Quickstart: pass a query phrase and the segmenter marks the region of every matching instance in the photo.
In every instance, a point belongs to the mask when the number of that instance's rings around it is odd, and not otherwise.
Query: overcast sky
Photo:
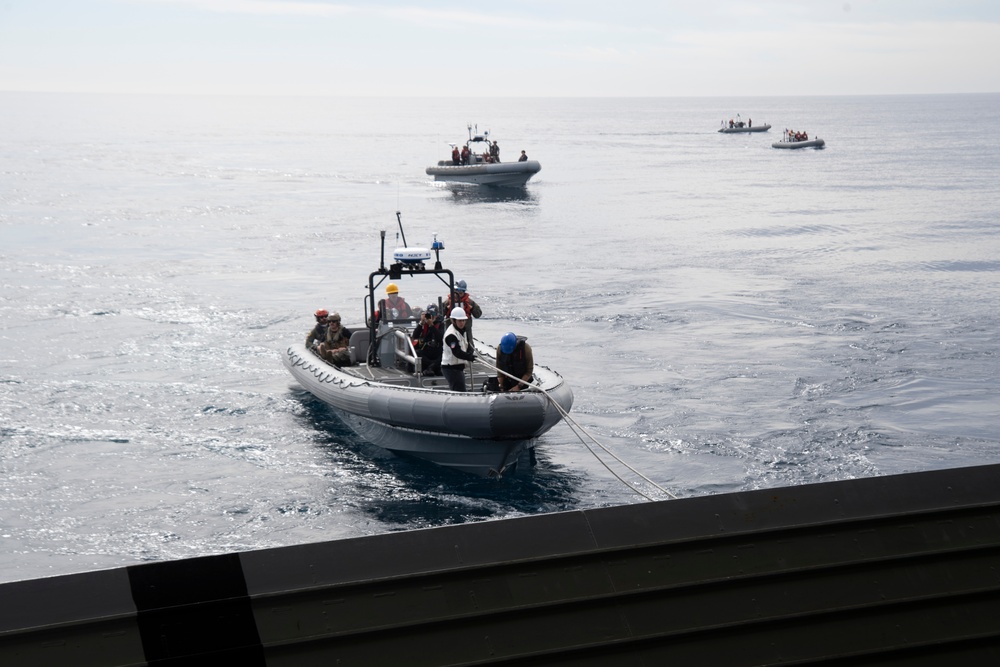
[[[727,0],[496,0],[492,2],[409,0],[0,0],[0,90],[294,95],[405,96],[713,96],[1000,92],[1000,0],[774,0],[767,2]]]

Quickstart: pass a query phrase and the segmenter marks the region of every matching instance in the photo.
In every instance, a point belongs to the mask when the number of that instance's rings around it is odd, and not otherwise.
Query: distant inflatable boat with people
[[[735,119],[731,119],[727,122],[723,120],[721,126],[718,130],[719,133],[741,133],[764,132],[768,131],[772,126],[766,123],[757,125],[753,125],[752,119],[748,119],[745,123],[740,117],[738,113]]]
[[[820,149],[825,147],[825,141],[817,137],[811,139],[807,132],[803,132],[791,130],[784,130],[782,141],[772,142],[772,148],[785,149],[812,148]]]
[[[466,183],[499,187],[520,187],[525,185],[530,178],[541,170],[540,162],[528,158],[524,149],[516,160],[504,162],[500,160],[499,147],[495,139],[491,142],[489,138],[489,130],[479,135],[477,126],[473,131],[473,125],[468,125],[469,138],[460,149],[459,144],[450,144],[452,148],[451,159],[438,161],[437,165],[426,168],[426,173],[434,177],[435,181]]]
[[[436,238],[430,249],[404,247],[395,250],[393,264],[385,266],[385,234],[382,230],[382,264],[369,275],[368,292],[364,300],[364,325],[350,328],[349,343],[341,358],[300,342],[289,346],[282,357],[285,366],[304,389],[334,410],[343,422],[364,440],[395,453],[413,456],[447,467],[485,477],[498,477],[513,469],[522,453],[532,454],[537,439],[567,416],[573,404],[573,391],[558,373],[534,363],[531,384],[516,391],[499,391],[496,350],[474,339],[462,346],[466,353],[473,349],[476,360],[463,363],[467,391],[452,391],[450,382],[413,345],[419,334],[421,312],[431,308],[394,308],[388,299],[376,300],[376,289],[387,281],[386,296],[398,297],[399,284],[410,278],[422,278],[436,290],[447,289],[450,304],[461,304],[465,284],[441,265],[440,252],[445,247]],[[462,306],[456,306],[451,316],[465,320]]]

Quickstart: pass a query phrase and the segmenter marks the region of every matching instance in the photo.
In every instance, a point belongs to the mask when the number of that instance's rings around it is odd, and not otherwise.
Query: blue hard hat
[[[467,283],[463,280],[459,280],[455,285],[455,290],[458,292],[465,292],[467,289]]]
[[[507,332],[502,336],[499,347],[504,354],[509,354],[513,352],[515,348],[517,340],[515,334],[511,332]]]

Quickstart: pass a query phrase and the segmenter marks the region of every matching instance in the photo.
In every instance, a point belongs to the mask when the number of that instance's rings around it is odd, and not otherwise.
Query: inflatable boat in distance
[[[766,132],[771,128],[771,124],[766,124],[757,126],[753,126],[740,124],[729,127],[724,126],[717,130],[720,133],[745,133]]]
[[[473,133],[473,127],[469,125],[469,138],[461,149],[458,144],[451,144],[453,158],[439,161],[435,166],[426,167],[426,173],[434,177],[435,181],[464,183],[498,187],[523,187],[532,176],[541,170],[540,162],[533,160],[501,162],[491,156],[489,134],[489,130],[481,134]]]
[[[825,141],[818,137],[810,139],[808,133],[786,130],[781,141],[772,143],[772,148],[783,149],[788,149],[811,148],[821,149],[825,147]]]

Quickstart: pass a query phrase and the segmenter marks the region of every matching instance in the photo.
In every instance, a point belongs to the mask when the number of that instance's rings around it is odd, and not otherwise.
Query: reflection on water
[[[505,203],[522,203],[536,205],[540,202],[538,195],[528,187],[499,187],[457,183],[446,183],[441,188],[449,192],[451,201],[460,204]]]
[[[341,497],[342,490],[331,489],[339,501],[358,509],[381,523],[404,528],[439,526],[469,521],[573,509],[579,505],[574,493],[584,482],[579,476],[551,465],[543,450],[539,451],[537,465],[533,466],[527,453],[521,455],[515,473],[506,475],[500,480],[479,478],[411,457],[395,455],[360,439],[344,425],[333,410],[307,392],[299,390],[292,393],[303,409],[298,420],[305,428],[315,432],[317,445],[323,450],[330,468],[329,476],[339,478],[346,474],[355,484],[365,487],[365,494],[352,487]]]

